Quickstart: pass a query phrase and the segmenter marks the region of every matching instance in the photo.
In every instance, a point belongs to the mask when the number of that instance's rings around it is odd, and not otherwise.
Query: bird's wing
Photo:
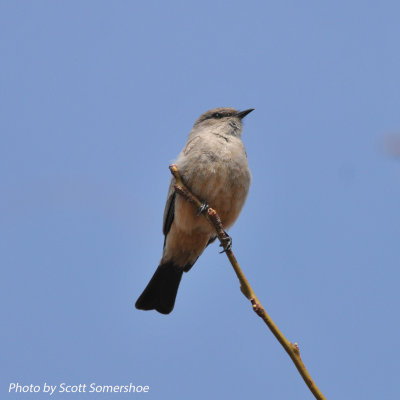
[[[171,181],[169,189],[165,208],[164,212],[163,223],[163,232],[165,236],[166,237],[171,227],[172,223],[174,219],[175,209],[175,199],[176,193],[174,188],[175,180],[176,179],[172,178]]]
[[[172,178],[171,181],[168,193],[167,200],[164,212],[163,223],[163,232],[165,236],[164,245],[165,247],[165,241],[174,219],[175,209],[175,202],[176,194],[174,186],[176,182],[175,178]],[[201,137],[197,136],[196,137],[189,139],[185,146],[183,150],[183,154],[186,155],[195,149],[201,141]],[[181,177],[182,175],[182,171],[180,171]],[[183,181],[185,179],[182,177]]]

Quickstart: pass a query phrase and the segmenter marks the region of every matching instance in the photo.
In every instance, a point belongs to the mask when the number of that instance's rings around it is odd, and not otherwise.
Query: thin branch
[[[324,396],[314,382],[306,368],[300,356],[300,351],[297,343],[291,343],[282,333],[265,310],[258,299],[242,271],[231,249],[226,246],[228,237],[224,230],[220,219],[216,211],[209,207],[206,214],[202,213],[213,226],[229,260],[231,263],[240,282],[240,288],[245,297],[250,300],[254,312],[263,320],[280,343],[289,355],[303,379],[316,399],[321,400],[327,400]],[[175,178],[176,182],[174,187],[176,192],[183,196],[186,200],[194,205],[198,209],[202,206],[202,202],[187,188],[183,182],[176,165],[172,164],[169,168]]]

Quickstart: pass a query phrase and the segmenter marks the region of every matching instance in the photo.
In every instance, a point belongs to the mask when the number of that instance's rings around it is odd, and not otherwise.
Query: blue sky
[[[150,385],[146,399],[229,398],[313,399],[286,353],[251,309],[241,292],[232,269],[215,244],[209,247],[191,271],[184,276],[173,313],[168,316],[136,310],[133,305],[156,267],[162,253],[162,216],[170,175],[167,167],[179,153],[197,116],[215,106],[257,109],[246,118],[243,138],[254,178],[246,205],[231,233],[235,254],[261,302],[290,341],[299,343],[304,362],[325,396],[331,399],[383,399],[397,397],[400,351],[398,347],[399,313],[400,162],[384,147],[388,137],[400,137],[400,98],[399,3],[394,1],[306,2],[218,1],[189,2],[89,1],[46,1],[24,2],[2,1],[0,5],[1,94],[0,99],[0,244],[2,324],[1,398],[47,398],[49,394],[7,394],[9,382],[38,385],[51,384]],[[87,399],[95,396],[87,394],[53,394],[52,398]],[[96,395],[96,399],[126,399],[130,394]]]

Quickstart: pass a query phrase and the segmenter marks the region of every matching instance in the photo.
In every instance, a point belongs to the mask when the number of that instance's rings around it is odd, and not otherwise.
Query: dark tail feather
[[[150,281],[138,299],[135,305],[137,309],[146,310],[150,310],[154,309],[163,314],[169,314],[173,309],[178,289],[181,279],[183,273],[183,269],[177,267],[171,263],[166,263],[158,267]]]

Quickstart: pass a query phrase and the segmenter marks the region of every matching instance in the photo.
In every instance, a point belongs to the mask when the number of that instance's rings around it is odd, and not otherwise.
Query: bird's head
[[[236,136],[240,137],[242,132],[242,119],[248,114],[254,110],[253,108],[248,109],[243,111],[239,111],[233,108],[227,107],[218,107],[210,110],[204,113],[198,118],[193,127],[194,128],[212,130],[218,133]]]

